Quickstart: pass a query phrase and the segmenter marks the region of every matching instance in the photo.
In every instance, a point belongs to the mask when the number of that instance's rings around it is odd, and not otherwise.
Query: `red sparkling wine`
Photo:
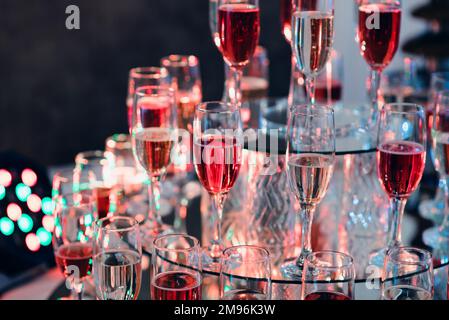
[[[306,296],[304,300],[309,301],[348,301],[352,300],[351,298],[345,295],[340,293],[326,292],[316,292]]]
[[[399,46],[401,21],[401,10],[398,6],[386,4],[368,4],[360,6],[359,11],[359,35],[361,52],[363,56],[372,69],[381,71],[390,64]],[[378,25],[375,24],[376,20],[373,15],[379,14]]]
[[[235,138],[215,135],[205,136],[199,141],[194,143],[194,149],[195,165],[196,171],[201,182],[205,188],[210,194],[214,195],[222,193],[228,193],[234,185],[238,177],[242,161],[241,156],[241,147]]]
[[[325,104],[329,102],[335,103],[341,101],[342,97],[343,88],[341,82],[336,80],[332,80],[330,87],[328,85],[325,81],[317,81],[316,87],[315,90],[315,97],[317,102]]]
[[[55,259],[57,264],[66,277],[73,274],[73,270],[69,267],[73,266],[78,268],[79,272],[79,277],[83,278],[91,274],[92,266],[92,244],[75,243],[60,246],[55,253]]]
[[[147,97],[140,100],[138,106],[140,113],[140,120],[143,128],[160,127],[166,127],[170,122],[170,112],[171,102],[168,97]]]
[[[421,144],[403,141],[383,143],[379,148],[377,153],[378,169],[378,175],[385,192],[392,198],[408,198],[417,188],[421,180],[424,171],[426,154],[425,149]]]
[[[97,201],[97,207],[99,219],[101,219],[107,217],[107,216],[110,211],[110,195],[111,197],[112,188],[104,187],[98,187],[94,189],[94,193]]]
[[[198,278],[188,273],[182,272],[168,272],[158,275],[151,283],[151,296],[153,300],[201,300],[201,283]]]
[[[226,4],[219,7],[219,29],[221,49],[225,59],[229,63],[234,66],[243,66],[249,62],[255,51],[258,44],[260,32],[260,11],[256,6],[247,4]]]

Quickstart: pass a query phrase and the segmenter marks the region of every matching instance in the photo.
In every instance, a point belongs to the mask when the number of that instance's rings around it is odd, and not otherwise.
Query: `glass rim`
[[[191,252],[195,250],[199,250],[200,246],[200,243],[198,239],[194,237],[187,234],[175,233],[172,234],[162,235],[157,236],[153,241],[153,249],[154,251],[165,252],[173,252],[177,253],[186,252]],[[162,241],[170,238],[176,238],[174,239],[181,238],[191,240],[193,245],[192,245],[188,248],[167,248],[157,244],[159,242],[157,241]]]
[[[162,58],[161,61],[162,68],[175,67],[177,68],[182,67],[187,67],[194,68],[199,67],[199,59],[197,56],[193,55],[188,55],[172,54]]]
[[[243,262],[249,264],[247,263],[254,264],[264,262],[271,262],[271,256],[269,252],[266,248],[254,245],[236,245],[238,246],[233,246],[225,249],[223,252],[222,263],[225,263],[225,260],[223,259],[225,256],[230,257],[230,253],[233,252],[239,252],[239,249],[250,249],[250,251],[254,252],[258,252],[263,254],[260,258],[254,259],[249,260],[243,259]]]
[[[212,101],[208,102],[203,102],[197,105],[194,112],[198,112],[204,114],[233,114],[239,111],[239,108],[233,104],[221,101]],[[208,110],[206,107],[210,105],[218,105],[222,107],[222,109],[220,110]]]
[[[407,246],[398,247],[390,248],[386,253],[385,257],[385,261],[391,261],[397,264],[405,265],[410,266],[423,266],[421,267],[429,266],[433,266],[432,255],[428,250],[422,249],[414,247]],[[413,262],[409,261],[402,260],[392,253],[398,254],[402,252],[409,253],[418,255],[423,258]]]
[[[147,86],[141,86],[136,89],[134,95],[139,98],[143,98],[147,96],[150,96],[159,95],[162,93],[166,93],[168,97],[174,98],[175,94],[175,90],[169,86],[159,85],[149,85]],[[150,94],[146,92],[148,91],[153,91],[154,89],[155,93]]]
[[[148,67],[136,67],[131,69],[129,73],[130,73],[130,77],[136,79],[159,79],[164,78],[169,76],[168,70],[163,67],[152,66]]]
[[[306,263],[316,267],[317,268],[327,270],[334,270],[354,268],[354,258],[350,255],[345,253],[332,250],[325,250],[321,251],[318,251],[310,253],[306,258]],[[340,266],[317,266],[317,262],[313,260],[312,259],[316,258],[317,260],[319,255],[328,256],[340,257],[344,259],[340,262],[342,262]]]
[[[335,116],[335,111],[332,106],[328,105],[305,104],[297,104],[289,108],[291,113],[298,116],[313,117],[317,118],[318,117],[325,117],[331,115]]]
[[[385,114],[385,113],[394,114],[405,114],[403,115],[412,114],[424,114],[424,108],[422,105],[414,103],[386,103],[383,108],[381,112]],[[392,108],[396,108],[399,107],[403,107],[410,108],[410,109],[414,108],[414,110],[406,111],[401,111],[395,110]]]
[[[139,225],[138,221],[135,218],[126,216],[113,216],[111,217],[107,217],[97,220],[96,225],[100,230],[103,230],[107,232],[118,232],[116,231],[125,232],[135,230]],[[113,228],[107,229],[105,228],[111,224],[105,225],[103,223],[108,221],[112,223],[116,221],[126,221],[130,223],[128,227],[118,228]]]

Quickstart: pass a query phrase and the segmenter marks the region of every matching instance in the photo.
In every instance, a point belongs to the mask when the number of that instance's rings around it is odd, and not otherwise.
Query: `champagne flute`
[[[287,278],[301,279],[305,260],[312,251],[311,234],[313,217],[316,209],[319,204],[326,195],[333,172],[336,149],[336,140],[334,112],[332,108],[325,106],[300,105],[291,109],[288,127],[288,134],[287,169],[290,186],[292,191],[299,202],[301,210],[302,229],[301,254],[294,262],[285,264],[281,269]]]
[[[91,275],[92,267],[92,243],[94,232],[94,223],[97,218],[94,198],[87,193],[60,193],[54,199],[54,206],[55,228],[53,234],[53,245],[56,262],[66,278],[66,283],[72,292],[71,298],[67,299],[81,300],[84,286],[85,279]]]
[[[140,291],[142,267],[141,265],[142,255],[142,249],[138,222],[134,218],[121,216],[119,217],[107,217],[96,222],[95,229],[94,255],[93,264],[96,292],[98,300],[137,300]]]
[[[324,300],[339,301],[354,300],[355,294],[355,279],[356,275],[353,257],[339,252],[329,251],[311,253],[306,259],[304,267],[302,286],[302,300],[311,301]]]
[[[383,300],[433,300],[434,292],[434,277],[432,257],[428,251],[410,247],[393,247],[386,254],[382,276],[382,283],[381,288]]]
[[[199,242],[196,238],[182,234],[173,234],[169,235],[162,235],[155,239],[153,247],[152,261],[151,300],[201,300],[202,280],[201,272],[202,272],[200,248]]]
[[[304,75],[306,79],[306,83],[308,103],[315,104],[315,79],[325,67],[329,60],[332,52],[334,33],[334,0],[295,0],[294,5],[294,11],[292,21],[292,44],[298,68]]]
[[[168,71],[164,68],[156,67],[138,67],[130,70],[129,75],[128,87],[127,104],[128,122],[130,133],[132,129],[133,109],[133,105],[134,97],[136,91],[139,87],[146,86],[170,86],[170,79]]]
[[[401,238],[401,232],[402,220],[408,198],[416,191],[422,178],[425,166],[426,154],[426,121],[424,109],[420,106],[415,104],[399,103],[401,104],[389,104],[385,105],[381,113],[379,124],[378,138],[377,157],[378,177],[382,187],[390,200],[391,219],[389,228],[390,232],[387,244],[388,248],[400,247],[402,243]],[[372,257],[372,263],[376,265],[382,264],[385,256],[385,250],[383,250]]]
[[[383,70],[390,64],[394,57],[399,46],[401,22],[401,17],[402,13],[400,0],[361,0],[359,5],[358,22],[358,37],[361,54],[371,69],[370,90],[369,95],[373,114],[372,122],[375,116],[382,106],[379,105],[380,97],[380,83]]]
[[[144,244],[151,244],[155,236],[163,232],[168,232],[170,228],[162,223],[162,219],[159,213],[160,206],[159,202],[160,198],[160,184],[163,180],[173,157],[177,139],[177,115],[175,93],[172,88],[156,86],[146,86],[137,89],[134,102],[132,138],[134,154],[138,162],[146,171],[150,180],[149,191],[149,209],[147,221],[145,234],[150,237],[149,242]]]
[[[223,246],[221,228],[221,223],[224,205],[228,194],[233,187],[238,177],[242,161],[243,135],[239,108],[234,105],[218,102],[209,102],[198,105],[195,113],[194,128],[194,164],[199,180],[211,197],[215,206],[215,211],[212,217],[214,223],[213,238],[209,246],[205,255],[205,267],[214,268],[219,267],[220,259],[222,255]]]
[[[248,64],[256,49],[259,41],[260,29],[260,17],[259,0],[218,0],[218,31],[220,42],[220,49],[225,61],[231,69],[233,74],[232,86],[229,91],[230,95],[231,103],[239,107],[241,106],[242,100],[241,82],[243,75],[243,68]]]
[[[222,300],[270,300],[272,287],[271,278],[271,262],[269,252],[264,248],[260,247],[243,245],[229,248],[224,251],[221,265],[220,280],[220,295]]]

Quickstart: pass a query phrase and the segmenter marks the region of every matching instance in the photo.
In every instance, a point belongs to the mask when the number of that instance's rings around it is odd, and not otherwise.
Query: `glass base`
[[[284,278],[295,281],[301,281],[302,279],[302,275],[303,269],[300,265],[299,267],[296,262],[297,258],[293,258],[295,259],[287,260],[281,267],[281,272]]]
[[[202,264],[203,270],[208,270],[206,271],[212,272],[219,273],[221,269],[221,260],[222,256],[216,257],[217,256],[212,256],[212,252],[210,247],[204,247],[206,248],[202,248]]]
[[[419,211],[421,216],[422,217],[433,222],[437,225],[441,225],[443,223],[444,217],[444,208],[445,206],[443,202],[433,200],[428,200],[422,202],[419,207]]]
[[[160,225],[157,225],[153,222],[147,221],[140,225],[140,231],[142,242],[142,246],[147,252],[151,252],[153,248],[153,242],[156,237],[160,235],[164,235],[174,233],[173,227],[164,224]]]

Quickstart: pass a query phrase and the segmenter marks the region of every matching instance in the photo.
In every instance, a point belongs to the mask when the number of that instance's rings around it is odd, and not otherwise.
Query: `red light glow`
[[[49,232],[53,232],[54,228],[54,218],[51,216],[44,216],[42,222],[43,227]]]
[[[32,213],[37,213],[41,210],[42,204],[40,197],[34,194],[33,194],[28,197],[27,202],[28,207]]]
[[[6,170],[2,169],[0,171],[0,184],[4,186],[5,188],[10,186],[12,182],[12,176],[10,172]]]
[[[32,233],[31,233],[27,235],[25,239],[26,244],[29,250],[33,252],[37,252],[40,248],[40,241],[36,234]]]
[[[14,203],[10,203],[7,208],[7,214],[9,218],[13,221],[18,221],[20,218],[22,214],[22,209],[18,205]]]
[[[30,187],[34,187],[36,185],[37,181],[37,176],[35,172],[33,170],[29,169],[25,169],[22,173],[21,177],[24,184],[25,184]]]

